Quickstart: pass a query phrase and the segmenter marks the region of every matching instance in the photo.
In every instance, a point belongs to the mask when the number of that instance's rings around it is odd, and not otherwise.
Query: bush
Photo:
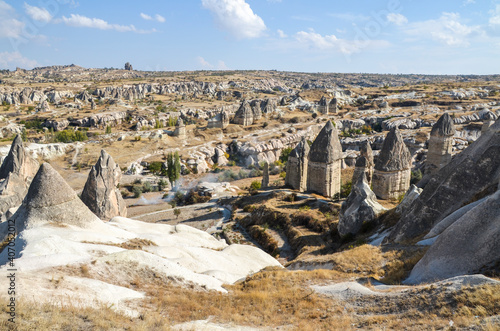
[[[132,189],[134,199],[135,198],[139,198],[142,194],[142,187],[138,186],[134,186]]]
[[[411,177],[410,184],[417,184],[422,178],[422,173],[420,169],[411,172]]]
[[[152,192],[153,190],[151,183],[146,181],[143,185],[142,187],[142,191],[143,193]]]
[[[67,130],[62,130],[64,131],[57,132],[55,136],[55,141],[58,142],[68,143],[78,141],[84,141],[88,139],[86,132],[78,130],[79,131]]]
[[[260,189],[261,187],[261,182],[259,181],[253,181],[250,185],[250,190],[255,191]]]
[[[288,147],[281,151],[281,156],[280,154],[279,160],[283,163],[281,164],[286,164],[287,161],[290,154],[293,149],[294,148]]]

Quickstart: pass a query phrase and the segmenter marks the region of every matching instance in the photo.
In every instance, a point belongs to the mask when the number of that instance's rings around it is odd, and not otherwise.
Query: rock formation
[[[181,138],[185,138],[186,136],[186,126],[185,126],[181,117],[179,117],[176,124],[174,132],[174,136]]]
[[[208,128],[215,128],[226,129],[229,124],[229,116],[227,112],[223,108],[217,115],[209,119],[207,125]]]
[[[424,256],[415,266],[406,282],[412,284],[440,280],[460,275],[479,273],[484,269],[500,265],[500,191],[497,192],[462,216],[443,232],[429,249]]]
[[[307,190],[308,156],[309,156],[310,148],[304,136],[297,146],[293,149],[288,158],[286,169],[285,185],[291,186],[294,189],[298,190],[302,192]]]
[[[121,172],[120,167],[116,164],[111,156],[105,151],[101,149],[101,154],[96,164],[92,168],[89,174],[88,178],[81,195],[81,199],[90,210],[102,220],[106,221],[116,216],[121,216],[126,217],[127,212],[126,205],[117,186],[121,177]]]
[[[34,177],[38,168],[38,162],[31,157],[28,153],[24,147],[21,136],[17,135],[13,141],[9,153],[3,162],[0,168],[0,180],[7,178],[9,174],[13,173],[19,176],[24,181]]]
[[[355,168],[353,176],[353,184],[357,179],[361,174],[361,173],[365,174],[368,185],[371,186],[372,182],[374,163],[373,151],[372,150],[369,142],[365,140],[362,144],[360,148],[360,156],[356,161]]]
[[[257,100],[252,100],[252,102],[250,103],[251,109],[252,107],[253,119],[255,121],[259,120],[262,118],[261,101],[262,100],[255,99]]]
[[[452,213],[475,200],[486,193],[496,189],[500,176],[500,120],[497,120],[488,130],[462,152],[454,157],[451,161],[434,175],[426,185],[420,195],[403,214],[387,240],[399,242],[415,238],[425,234],[436,224]]]
[[[412,184],[406,193],[403,199],[400,203],[396,208],[396,213],[401,215],[403,213],[410,207],[413,202],[414,201],[419,197],[422,191],[422,189]]]
[[[95,110],[96,108],[96,104],[93,98],[91,100],[91,110]]]
[[[320,100],[318,106],[318,110],[320,113],[328,115],[329,111],[329,104],[325,96],[323,96]]]
[[[341,236],[344,236],[348,234],[357,234],[364,223],[373,222],[378,215],[386,209],[377,202],[377,198],[368,185],[365,174],[363,173],[358,177],[356,182],[353,182],[352,189],[346,201],[342,203],[339,216],[338,231]]]
[[[328,109],[330,113],[332,113],[336,114],[338,109],[338,102],[337,98],[333,98],[330,102],[329,104],[329,108]]]
[[[375,164],[372,184],[374,193],[381,199],[396,199],[403,195],[410,186],[411,170],[411,155],[403,140],[398,128],[393,128],[387,135],[384,141],[382,149]]]
[[[455,131],[453,121],[447,112],[439,118],[432,128],[428,147],[427,162],[425,170],[426,174],[434,174],[451,160],[452,156],[453,138]]]
[[[328,197],[333,197],[335,194],[340,192],[341,180],[341,170],[342,150],[336,129],[330,120],[328,121],[316,138],[311,146],[308,163],[307,176],[307,189],[318,193]]]
[[[30,156],[24,147],[21,137],[18,134],[15,138],[11,146],[9,153],[3,162],[0,168],[0,216],[6,212],[11,208],[16,207],[20,205],[38,168],[38,162]]]
[[[269,164],[266,162],[264,165],[263,173],[263,177],[261,183],[261,188],[265,188],[269,187]]]
[[[49,112],[50,110],[49,104],[48,104],[47,100],[42,100],[44,101],[40,102],[35,110],[37,112]]]
[[[252,109],[248,101],[244,100],[243,100],[240,107],[234,116],[233,121],[235,124],[239,124],[244,126],[248,126],[253,124],[254,120],[253,113]]]
[[[83,227],[88,227],[97,222],[101,222],[97,216],[93,214],[66,182],[57,171],[52,168],[47,162],[41,165],[30,186],[27,194],[22,204],[12,218],[16,222],[16,226],[19,232],[25,229],[42,225],[46,223],[61,223]]]
[[[491,112],[487,112],[483,117],[483,125],[481,129],[481,134],[484,134],[493,124],[498,118],[498,116],[494,113],[490,111]]]

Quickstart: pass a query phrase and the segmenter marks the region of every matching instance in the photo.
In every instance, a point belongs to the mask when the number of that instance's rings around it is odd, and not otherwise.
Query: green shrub
[[[132,189],[133,197],[135,198],[139,198],[142,194],[142,187],[138,186],[134,186]]]
[[[250,185],[250,190],[259,190],[261,187],[261,182],[259,181],[253,181]]]

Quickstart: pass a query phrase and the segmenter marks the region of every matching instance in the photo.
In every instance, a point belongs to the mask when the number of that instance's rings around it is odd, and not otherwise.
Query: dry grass
[[[467,287],[454,291],[434,286],[413,289],[388,296],[367,296],[341,301],[313,292],[309,285],[338,283],[345,280],[347,275],[341,272],[332,270],[297,271],[269,268],[227,288],[229,293],[225,294],[217,292],[176,286],[169,282],[137,281],[137,290],[147,292],[147,297],[141,305],[142,312],[139,318],[130,318],[122,315],[105,306],[86,308],[69,305],[35,304],[19,300],[17,308],[17,330],[167,330],[175,324],[196,320],[210,320],[216,323],[258,327],[284,327],[293,330],[304,330],[395,329],[417,330],[426,329],[448,329],[450,319],[459,328],[474,326],[478,329],[498,330],[498,322],[481,320],[486,317],[493,316],[500,311],[500,285],[485,285],[474,288]],[[361,258],[368,248],[363,246],[352,250],[350,258]],[[8,315],[2,314],[0,318],[0,329],[7,329],[11,326],[7,321]],[[6,304],[6,300],[0,300],[0,304]]]
[[[289,272],[285,270],[270,270],[250,276],[243,282],[227,287],[230,293],[226,294],[210,292],[203,292],[187,291],[180,288],[167,286],[160,289],[154,288],[148,293],[156,295],[151,296],[149,304],[174,322],[178,323],[194,320],[204,320],[211,316],[219,323],[233,323],[239,325],[266,327],[291,326],[295,329],[306,330],[325,330],[330,329],[344,330],[350,326],[352,321],[351,317],[344,313],[344,306],[334,302],[313,292],[306,285],[311,279],[320,280],[329,280],[338,279],[338,273],[331,271],[303,272]]]
[[[405,249],[401,250],[390,250],[386,252],[387,256],[392,256],[385,266],[386,271],[382,281],[389,284],[400,284],[409,274],[415,265],[425,254],[428,248],[427,246],[423,248],[410,250]]]
[[[380,248],[370,245],[363,245],[342,252],[333,254],[331,257],[331,261],[335,263],[334,268],[339,271],[346,273],[356,273],[377,278],[383,276],[384,272],[383,268],[386,260]]]
[[[109,307],[103,305],[95,307],[84,307],[68,304],[70,305],[41,304],[22,300],[16,300],[16,313],[15,326],[7,319],[11,317],[5,313],[0,314],[0,330],[35,330],[40,331],[75,330],[170,330],[168,323],[159,314],[151,313],[144,314],[141,319],[132,319],[114,311]],[[0,300],[0,303],[4,308],[8,302],[5,300]]]
[[[118,244],[117,243],[105,242],[83,241],[82,242],[82,243],[93,244],[104,245],[120,247],[125,249],[132,250],[141,250],[146,246],[158,246],[152,241],[147,239],[139,238],[135,238],[131,239],[126,242]]]

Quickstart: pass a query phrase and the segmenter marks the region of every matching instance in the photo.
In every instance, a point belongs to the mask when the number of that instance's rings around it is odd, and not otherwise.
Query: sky
[[[272,70],[306,72],[437,74],[500,74],[500,0],[269,0],[166,0],[162,1],[142,0],[36,0],[0,0],[0,69],[31,68],[41,66],[74,64],[89,68],[122,67],[128,61],[138,70]]]

